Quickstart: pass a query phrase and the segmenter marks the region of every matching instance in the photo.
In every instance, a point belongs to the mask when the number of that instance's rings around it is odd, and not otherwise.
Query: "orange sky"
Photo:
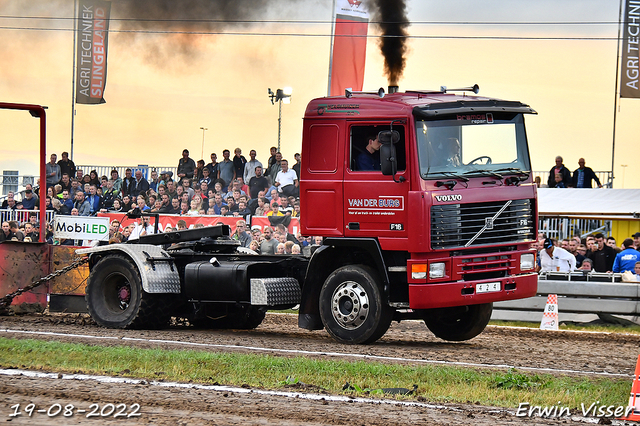
[[[153,53],[170,46],[172,35],[139,35],[135,41],[125,35],[112,33],[109,42],[106,104],[97,106],[77,105],[74,157],[77,164],[175,166],[183,148],[188,148],[195,160],[201,157],[202,127],[206,127],[205,154],[241,147],[246,155],[251,148],[258,150],[258,159],[266,162],[269,147],[277,143],[277,106],[271,106],[266,90],[293,86],[292,104],[282,106],[282,152],[287,159],[300,150],[303,112],[309,100],[326,94],[329,53],[329,37],[306,37],[255,35],[220,35],[190,36],[193,49],[187,57]],[[533,170],[550,170],[556,155],[563,155],[566,165],[573,171],[580,156],[595,170],[610,170],[616,55],[616,41],[536,40],[459,40],[412,38],[401,89],[434,89],[479,84],[481,95],[526,102],[540,114],[526,117]],[[0,101],[48,105],[48,153],[70,150],[72,58],[72,32],[63,31],[0,30]],[[506,21],[617,21],[617,3],[604,1],[512,1],[513,11],[500,6],[505,2],[488,1],[480,15],[471,13],[478,3],[461,0],[454,7],[438,1],[409,1],[408,16],[413,21],[501,20]],[[0,170],[20,170],[21,174],[37,173],[38,123],[25,112],[0,111]],[[474,26],[413,24],[409,29],[410,35],[474,35],[617,36],[617,25],[583,26]],[[619,104],[615,167],[616,187],[623,187],[623,167],[625,188],[640,188],[636,151],[640,100],[623,99]],[[26,3],[19,0],[0,0],[0,15],[46,16],[71,16],[73,2],[57,1],[65,7],[48,8],[46,0],[29,1],[34,10],[21,10]],[[364,89],[376,90],[387,85],[376,40],[369,40]],[[236,31],[329,34],[329,24],[300,26],[265,23],[232,29]],[[331,1],[299,1],[300,8],[285,19],[330,20]],[[0,19],[0,27],[27,26],[30,22]]]

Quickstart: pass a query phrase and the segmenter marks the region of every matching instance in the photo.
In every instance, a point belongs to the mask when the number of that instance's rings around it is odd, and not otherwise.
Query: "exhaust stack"
[[[392,85],[388,86],[388,93],[391,94],[398,92],[399,88],[399,86],[395,85]]]

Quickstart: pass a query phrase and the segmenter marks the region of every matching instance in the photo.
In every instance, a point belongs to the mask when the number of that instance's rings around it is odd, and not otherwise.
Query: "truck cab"
[[[524,103],[441,91],[410,91],[385,95],[379,93],[354,93],[349,96],[314,99],[308,106],[304,117],[301,177],[301,232],[305,235],[324,236],[324,246],[312,256],[304,287],[299,326],[312,329],[324,326],[333,335],[361,328],[347,314],[363,301],[343,296],[339,284],[332,296],[331,317],[323,313],[322,289],[336,268],[362,265],[371,275],[380,293],[380,303],[384,306],[383,319],[421,318],[437,336],[450,340],[466,340],[481,332],[490,318],[493,302],[529,297],[536,294],[535,251],[529,249],[537,234],[536,187],[532,179],[524,115],[537,113]]]

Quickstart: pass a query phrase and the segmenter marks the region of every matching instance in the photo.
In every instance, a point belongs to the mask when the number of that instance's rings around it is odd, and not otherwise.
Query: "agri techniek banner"
[[[365,0],[336,0],[334,40],[332,52],[331,73],[331,83],[330,92],[331,96],[343,95],[346,88],[350,88],[354,91],[362,91],[364,76],[369,15]]]
[[[104,92],[106,84],[108,33],[111,2],[100,0],[78,0],[77,35],[76,103],[81,104],[97,104],[104,103]]]
[[[620,98],[640,98],[640,86],[639,82],[640,72],[640,49],[640,0],[627,0],[625,4],[623,34],[622,33],[623,43],[621,69]]]

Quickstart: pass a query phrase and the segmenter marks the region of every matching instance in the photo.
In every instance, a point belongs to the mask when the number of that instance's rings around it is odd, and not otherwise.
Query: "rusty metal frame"
[[[40,227],[39,242],[45,242],[45,224],[46,220],[43,220],[44,215],[43,214],[46,210],[45,204],[46,194],[46,115],[45,111],[46,107],[38,105],[30,104],[6,103],[0,101],[0,109],[26,110],[30,112],[33,117],[40,119],[40,189],[44,184],[45,192],[41,191],[39,199],[40,221]]]

